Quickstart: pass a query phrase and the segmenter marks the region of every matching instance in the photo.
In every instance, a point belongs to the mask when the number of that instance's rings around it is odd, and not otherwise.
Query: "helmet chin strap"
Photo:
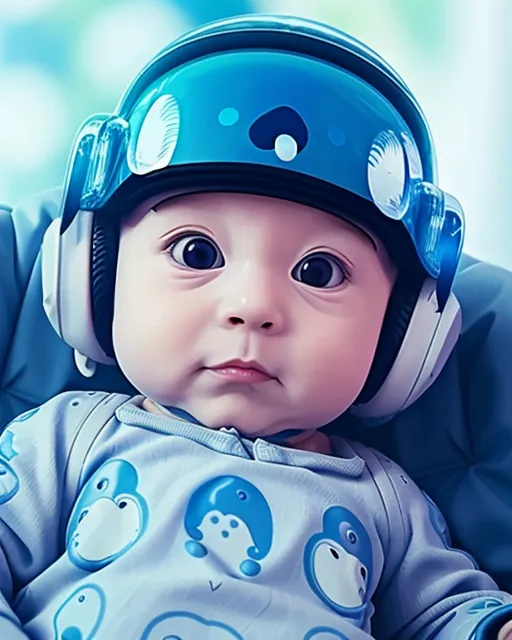
[[[280,444],[285,442],[291,438],[303,432],[303,430],[295,429],[288,429],[266,437],[264,439],[272,443],[276,444]]]
[[[206,427],[203,423],[199,422],[196,418],[186,411],[174,406],[170,406],[162,405],[162,407],[175,416],[182,419],[192,423],[196,425]]]
[[[257,437],[274,444],[281,444],[304,431],[297,429],[288,429],[262,438],[259,436]],[[164,409],[178,417],[200,426],[206,427],[207,425],[201,423],[189,413],[177,407],[162,405]],[[244,437],[250,440],[255,439],[244,435]],[[226,428],[230,428],[228,424]]]

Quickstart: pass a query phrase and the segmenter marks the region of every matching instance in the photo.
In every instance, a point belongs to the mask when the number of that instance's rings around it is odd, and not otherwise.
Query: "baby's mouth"
[[[259,384],[278,379],[256,361],[231,360],[213,366],[205,367],[205,369],[222,378],[227,381],[244,383],[249,384]]]

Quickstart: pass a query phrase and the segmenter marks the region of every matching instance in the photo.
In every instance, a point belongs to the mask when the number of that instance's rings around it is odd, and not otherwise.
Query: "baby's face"
[[[270,435],[286,429],[315,429],[333,420],[353,403],[363,386],[371,366],[395,274],[383,247],[352,225],[315,209],[276,199],[239,194],[205,194],[168,200],[144,216],[133,217],[121,230],[113,334],[116,355],[122,371],[140,392],[165,405],[179,407],[212,428],[230,425],[247,435]],[[245,363],[249,369],[229,365],[230,361]]]

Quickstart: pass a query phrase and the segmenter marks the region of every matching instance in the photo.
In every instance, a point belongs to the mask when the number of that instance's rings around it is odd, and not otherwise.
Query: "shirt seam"
[[[65,530],[67,527],[67,522],[82,487],[82,480],[84,467],[91,452],[100,434],[105,426],[115,415],[115,409],[113,409],[111,415],[97,427],[94,437],[85,441],[86,445],[82,448],[85,453],[77,452],[78,441],[81,436],[85,426],[98,409],[107,404],[114,397],[120,395],[115,393],[110,393],[94,404],[80,420],[79,425],[77,429],[67,455],[64,473],[63,491],[64,495],[70,494],[69,503],[65,505],[65,510],[61,508],[61,524],[59,534],[59,540],[65,542]],[[72,460],[76,455],[81,455],[77,460],[77,466],[79,463],[79,472],[76,474],[71,470]],[[132,398],[129,398],[125,401],[127,402]]]

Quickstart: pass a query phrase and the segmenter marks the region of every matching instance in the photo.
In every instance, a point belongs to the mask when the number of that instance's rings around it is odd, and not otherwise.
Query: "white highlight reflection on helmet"
[[[293,137],[287,134],[280,134],[275,141],[275,152],[279,159],[285,162],[289,162],[293,160],[297,155],[298,151],[298,147],[297,143]]]
[[[405,151],[402,143],[392,130],[382,132],[375,137],[368,158],[368,185],[375,205],[388,217],[398,220],[402,218],[405,213],[404,196],[407,174],[407,168]]]
[[[153,104],[145,117],[138,135],[134,154],[129,154],[128,162],[132,172],[141,175],[163,168],[169,165],[175,150],[178,139],[180,126],[180,111],[176,99],[170,94],[160,96]]]

